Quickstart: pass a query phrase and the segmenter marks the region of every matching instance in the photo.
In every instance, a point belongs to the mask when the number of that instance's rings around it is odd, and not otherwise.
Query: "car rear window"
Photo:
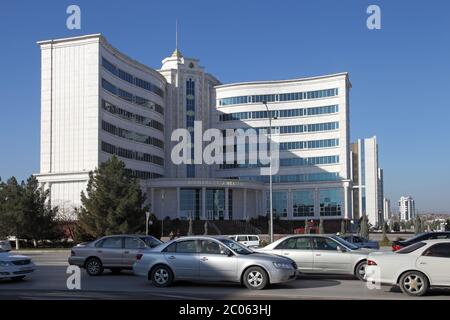
[[[258,237],[254,236],[249,236],[249,241],[259,241]]]
[[[396,252],[396,253],[401,254],[407,254],[413,252],[418,249],[426,245],[426,243],[422,242],[418,242],[403,248],[397,251]]]

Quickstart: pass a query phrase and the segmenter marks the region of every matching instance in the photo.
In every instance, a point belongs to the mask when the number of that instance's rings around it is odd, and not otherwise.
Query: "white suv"
[[[248,247],[259,247],[260,245],[260,237],[257,235],[234,235],[229,238],[240,243]]]

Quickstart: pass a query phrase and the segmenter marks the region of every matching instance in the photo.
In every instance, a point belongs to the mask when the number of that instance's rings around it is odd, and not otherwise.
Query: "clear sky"
[[[16,0],[0,2],[0,93],[0,176],[4,180],[13,175],[22,180],[39,171],[40,109],[40,51],[35,41],[93,33],[103,33],[111,44],[135,59],[154,68],[160,67],[161,60],[173,51],[175,44],[175,19],[179,21],[180,49],[185,56],[198,58],[206,69],[224,83],[257,80],[284,79],[349,71],[353,87],[351,94],[351,140],[377,135],[379,145],[379,159],[385,171],[385,195],[392,200],[394,210],[400,195],[413,195],[420,211],[450,211],[450,104],[447,95],[450,91],[450,1],[444,0],[388,0],[320,0],[264,1],[260,0],[194,1],[78,1],[28,1]],[[66,7],[71,4],[80,5],[82,13],[81,30],[67,30],[66,25]],[[368,30],[366,26],[367,8],[371,3],[381,6],[382,30]]]

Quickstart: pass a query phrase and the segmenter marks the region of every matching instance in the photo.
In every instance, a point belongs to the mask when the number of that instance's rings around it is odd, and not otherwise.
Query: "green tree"
[[[25,217],[23,213],[22,206],[23,184],[22,185],[18,183],[15,177],[11,177],[7,182],[2,184],[0,198],[0,237],[13,236],[19,239],[27,235],[24,226],[26,223]]]
[[[22,196],[22,210],[23,222],[22,229],[25,235],[21,235],[25,238],[34,240],[36,247],[36,240],[53,240],[58,238],[59,234],[57,227],[58,227],[55,218],[58,212],[58,208],[56,207],[52,208],[50,202],[48,201],[49,195],[49,190],[45,190],[44,187],[40,186],[37,180],[33,175],[27,181],[27,182],[23,189]]]
[[[423,232],[423,225],[421,220],[419,216],[417,216],[414,221],[414,228],[415,234],[418,234]]]
[[[101,164],[94,172],[90,172],[86,193],[81,192],[81,201],[82,205],[78,212],[78,224],[82,231],[88,236],[95,238],[106,235],[130,233],[142,232],[145,228],[145,212],[149,209],[143,206],[145,198],[142,192],[137,179],[130,176],[125,169],[125,164],[114,155],[107,161]]]

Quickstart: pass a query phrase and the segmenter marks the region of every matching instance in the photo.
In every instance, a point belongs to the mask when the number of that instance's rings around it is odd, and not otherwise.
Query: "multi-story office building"
[[[407,221],[414,220],[416,216],[415,202],[413,198],[410,196],[402,196],[399,201],[399,205],[400,219],[403,221]]]
[[[384,217],[384,207],[383,200],[384,196],[383,185],[383,170],[379,168],[378,157],[378,146],[376,137],[360,139],[356,142],[351,144],[352,164],[353,196],[353,210],[355,218],[360,218],[363,214],[367,215],[370,224],[374,226],[379,226],[383,223]]]
[[[195,140],[198,133],[197,121],[201,121],[202,129],[216,128],[224,132],[228,129],[251,128],[261,131],[267,130],[272,115],[273,139],[279,142],[280,169],[273,177],[274,185],[273,200],[274,214],[283,219],[352,219],[352,193],[349,141],[349,92],[351,85],[347,73],[281,81],[266,81],[222,85],[215,77],[205,72],[197,59],[186,58],[176,49],[171,56],[163,60],[160,70],[147,67],[115,49],[100,34],[53,40],[39,42],[42,54],[41,151],[41,168],[37,179],[51,189],[51,203],[70,210],[80,205],[80,192],[85,189],[89,173],[114,154],[125,163],[127,170],[139,179],[153,211],[158,217],[208,219],[246,219],[268,214],[268,175],[261,176],[259,164],[174,164],[171,157],[172,149],[179,141],[172,141],[172,132],[179,128],[188,130],[190,138],[196,142],[190,145],[192,160],[208,143]],[[262,101],[267,101],[268,113]]]

